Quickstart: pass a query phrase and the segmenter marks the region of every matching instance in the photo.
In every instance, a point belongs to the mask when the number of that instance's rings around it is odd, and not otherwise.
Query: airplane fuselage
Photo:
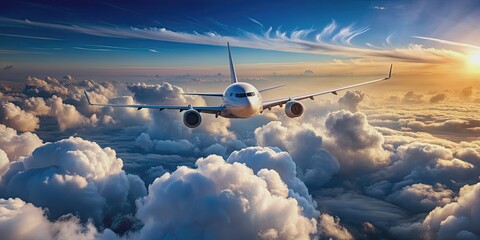
[[[252,85],[248,83],[243,82],[240,82],[229,85],[224,92],[222,98],[225,106],[225,110],[221,112],[220,116],[228,118],[248,118],[256,115],[262,111],[262,98],[260,92]]]

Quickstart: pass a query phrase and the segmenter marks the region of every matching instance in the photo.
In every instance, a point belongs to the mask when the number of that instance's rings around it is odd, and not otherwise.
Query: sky
[[[0,231],[4,239],[125,239],[480,239],[479,219],[480,189],[480,78],[480,2],[475,0],[367,1],[182,1],[37,1],[2,1],[0,9]],[[249,119],[229,119],[202,113],[202,123],[195,129],[186,128],[181,112],[90,106],[83,93],[87,90],[93,102],[120,104],[186,105],[200,106],[222,104],[221,99],[186,95],[185,92],[222,92],[230,83],[226,42],[231,45],[238,78],[260,89],[282,84],[286,86],[261,93],[264,100],[310,93],[384,77],[393,63],[392,78],[387,81],[301,101],[305,110],[302,116],[290,118],[283,107],[275,107]]]
[[[283,74],[301,74],[305,69],[299,68],[298,63],[323,64],[341,60],[385,61],[395,63],[416,63],[423,62],[452,65],[461,64],[474,52],[479,50],[478,30],[475,26],[478,21],[478,1],[463,0],[458,2],[444,1],[354,1],[338,1],[334,2],[314,1],[251,2],[232,1],[227,4],[217,1],[198,2],[194,1],[177,2],[173,1],[133,3],[129,1],[94,1],[90,3],[9,1],[4,2],[1,10],[0,29],[1,65],[14,67],[7,72],[2,72],[2,77],[11,81],[34,71],[40,74],[57,76],[76,73],[89,78],[95,74],[120,78],[128,72],[122,69],[135,69],[139,75],[173,75],[194,74],[211,75],[226,72],[225,46],[227,41],[231,42],[239,73],[248,77],[273,74],[272,63],[281,63],[293,66]],[[244,66],[250,64],[263,64],[262,71]]]

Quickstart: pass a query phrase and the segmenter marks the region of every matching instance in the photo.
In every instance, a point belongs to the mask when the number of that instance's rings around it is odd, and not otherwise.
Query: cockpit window
[[[234,95],[238,98],[243,98],[248,97],[255,96],[255,93],[253,92],[249,92],[247,93],[237,93]]]

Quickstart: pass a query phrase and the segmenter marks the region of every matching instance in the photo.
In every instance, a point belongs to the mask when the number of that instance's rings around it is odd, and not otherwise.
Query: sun
[[[473,66],[471,67],[476,67],[480,68],[480,52],[475,52],[477,53],[472,53],[469,57],[469,65]]]
[[[469,54],[467,58],[467,68],[469,73],[472,74],[476,74],[474,75],[480,74],[480,52],[474,52],[470,54]]]

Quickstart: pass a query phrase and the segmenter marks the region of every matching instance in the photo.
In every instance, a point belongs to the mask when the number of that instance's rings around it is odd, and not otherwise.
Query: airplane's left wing
[[[142,108],[149,109],[157,109],[161,111],[165,109],[179,110],[182,111],[192,109],[196,110],[199,112],[213,114],[217,114],[224,110],[226,108],[223,106],[192,106],[190,105],[186,106],[164,105],[155,105],[133,104],[106,104],[92,103],[86,91],[84,91],[84,93],[86,97],[89,104],[90,105],[102,106],[107,107],[122,107],[137,108],[137,110],[144,109]]]
[[[315,96],[323,95],[328,94],[332,94],[337,95],[338,90],[339,91],[353,88],[366,85],[375,83],[387,80],[391,78],[393,65],[391,65],[388,77],[383,78],[369,81],[355,84],[324,91],[318,92],[292,97],[288,97],[265,101],[262,103],[263,107],[263,109],[271,109],[272,107],[281,105],[285,104],[289,101],[293,100],[297,101],[307,99],[311,99],[313,100]]]

